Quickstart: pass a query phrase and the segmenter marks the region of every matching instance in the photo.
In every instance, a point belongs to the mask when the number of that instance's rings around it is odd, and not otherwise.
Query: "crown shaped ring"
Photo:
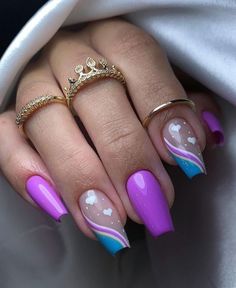
[[[89,56],[86,60],[86,66],[81,65],[81,64],[76,66],[74,70],[78,77],[77,79],[72,78],[68,78],[69,84],[69,88],[64,88],[66,96],[68,107],[72,108],[71,107],[72,101],[74,97],[82,87],[91,82],[97,80],[104,78],[111,78],[116,79],[121,82],[122,85],[126,86],[126,82],[122,72],[113,65],[108,65],[107,60],[103,58],[98,60],[97,62]]]

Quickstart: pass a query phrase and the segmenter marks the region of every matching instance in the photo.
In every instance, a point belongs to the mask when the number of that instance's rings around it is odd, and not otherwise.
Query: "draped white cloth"
[[[9,187],[4,179],[0,176],[0,250],[1,254],[0,269],[0,288],[26,287],[45,288],[83,287],[114,288],[164,287],[169,288],[177,287],[186,288],[236,288],[236,237],[235,226],[236,212],[235,208],[236,196],[235,192],[236,182],[236,157],[235,108],[221,99],[220,104],[225,112],[226,142],[224,149],[212,151],[205,156],[209,175],[189,182],[174,168],[169,171],[176,189],[176,201],[172,210],[176,233],[157,239],[149,239],[147,249],[144,242],[132,242],[132,248],[117,259],[113,259],[103,251],[99,244],[82,236],[69,219],[64,219],[60,226],[55,224],[44,214],[36,211],[17,196]],[[236,0],[230,0],[73,0],[51,0],[38,11],[21,31],[11,44],[0,61],[0,102],[3,109],[7,98],[11,93],[19,74],[30,59],[56,32],[61,26],[119,15],[123,15],[129,20],[142,27],[158,39],[168,52],[170,58],[178,66],[231,103],[236,105]]]
[[[208,87],[232,103],[236,104],[236,59],[235,55],[236,47],[236,0],[141,0],[137,1],[133,0],[50,0],[36,13],[20,32],[7,49],[0,62],[0,104],[3,108],[6,98],[10,97],[12,89],[20,73],[25,65],[38,50],[45,45],[61,26],[78,23],[120,15],[124,15],[127,19],[140,26],[154,36],[165,48],[173,62],[178,66]]]

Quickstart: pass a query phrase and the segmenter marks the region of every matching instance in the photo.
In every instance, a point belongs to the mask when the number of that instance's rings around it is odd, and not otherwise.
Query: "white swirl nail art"
[[[180,118],[176,118],[169,121],[164,127],[163,132],[164,141],[168,150],[169,150],[172,156],[180,167],[190,179],[197,174],[205,173],[206,175],[206,170],[200,148],[195,135],[190,125],[184,120]]]
[[[93,231],[97,238],[105,247],[111,254],[115,254],[120,250],[127,247],[130,247],[128,239],[123,227],[121,223],[119,215],[116,209],[108,197],[103,193],[97,190],[89,190],[84,193],[80,198],[80,205],[82,213],[92,231]]]

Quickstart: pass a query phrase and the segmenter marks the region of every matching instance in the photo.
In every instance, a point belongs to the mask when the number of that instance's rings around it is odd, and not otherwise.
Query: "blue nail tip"
[[[121,243],[115,239],[108,237],[110,236],[103,235],[96,233],[95,232],[96,237],[100,242],[107,250],[110,254],[114,255],[119,251],[125,248],[128,248],[128,246],[125,246]]]
[[[173,158],[176,162],[178,165],[186,175],[190,179],[197,175],[202,174],[206,174],[206,171],[201,168],[197,165],[187,160],[184,160],[179,158],[175,156],[173,156]]]

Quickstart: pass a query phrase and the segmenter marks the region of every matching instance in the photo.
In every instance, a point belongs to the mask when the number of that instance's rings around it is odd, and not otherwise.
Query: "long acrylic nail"
[[[165,126],[163,130],[164,141],[168,150],[169,150],[172,156],[179,166],[185,173],[189,178],[191,178],[198,174],[205,173],[206,175],[206,170],[200,148],[196,137],[191,127],[185,120],[180,118],[176,118],[169,121]]]
[[[120,219],[120,217],[116,209],[108,197],[104,193],[97,190],[89,190],[82,194],[79,200],[80,207],[83,215],[88,225],[94,233],[96,237],[107,250],[113,255],[122,249],[130,247],[128,239],[125,231]]]
[[[26,189],[28,193],[35,202],[45,211],[56,220],[59,221],[62,216],[68,214],[68,212],[66,208],[57,193],[54,189],[45,179],[40,176],[35,175],[29,178],[26,183]]]
[[[224,144],[224,131],[222,126],[219,120],[212,112],[208,111],[203,111],[202,113],[202,117],[204,121],[208,127],[212,134],[216,145],[221,146]]]
[[[174,229],[167,201],[162,191],[159,183],[155,177],[152,173],[146,170],[142,170],[136,172],[130,176],[127,182],[127,191],[131,202],[136,212],[139,216],[150,233],[155,237],[168,232],[174,231]]]

